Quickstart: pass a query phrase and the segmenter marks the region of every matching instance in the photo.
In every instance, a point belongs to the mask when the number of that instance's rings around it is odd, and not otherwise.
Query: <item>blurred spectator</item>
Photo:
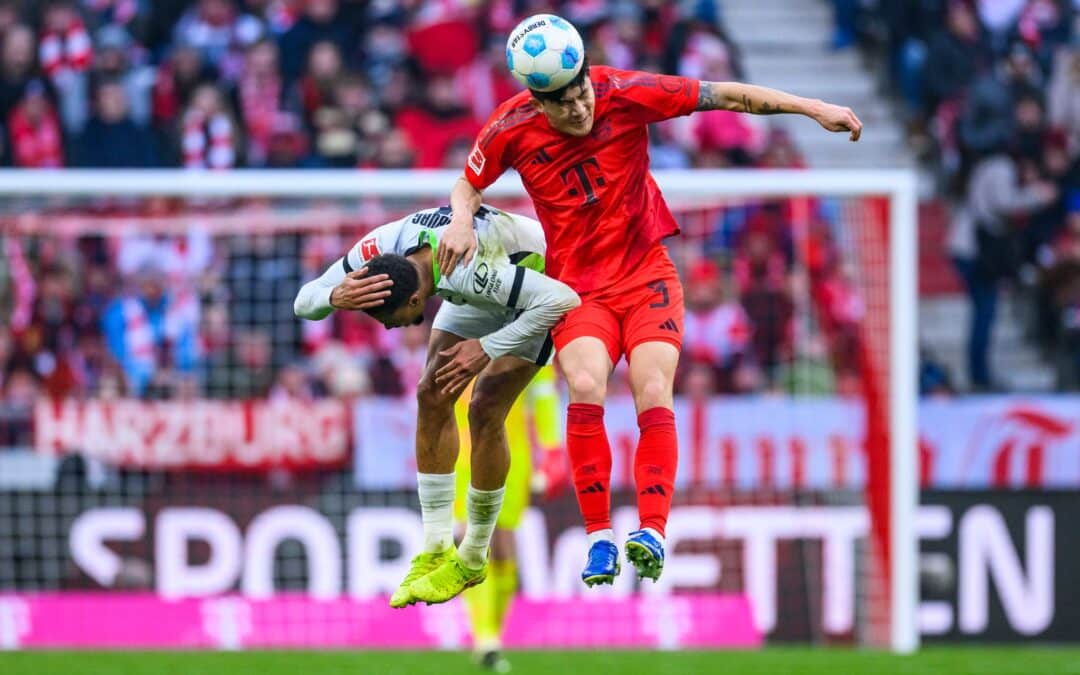
[[[283,367],[278,373],[268,396],[270,400],[290,402],[295,401],[310,401],[314,399],[315,393],[302,367],[298,364],[290,364]]]
[[[398,129],[393,129],[381,138],[378,145],[374,161],[374,165],[379,168],[394,169],[407,169],[416,167],[416,149],[405,132]]]
[[[314,127],[314,119],[321,108],[334,104],[334,87],[343,72],[343,64],[340,50],[333,42],[323,41],[312,45],[305,72],[297,84],[297,96],[305,122],[310,127]]]
[[[448,149],[455,141],[462,140],[470,144],[480,130],[480,124],[461,104],[454,81],[450,76],[434,75],[427,80],[424,99],[421,105],[404,109],[395,117],[395,126],[403,132],[416,152],[414,168],[442,168]]]
[[[148,0],[82,0],[83,12],[88,17],[95,28],[106,27],[113,27],[128,30],[135,30],[141,33],[145,30],[145,25],[151,13],[151,4],[158,4]]]
[[[1048,116],[1050,124],[1067,132],[1070,146],[1074,151],[1080,148],[1080,48],[1060,48],[1056,55],[1048,93]]]
[[[22,14],[19,0],[0,0],[0,36],[6,35],[9,30],[19,25],[22,20]]]
[[[33,31],[26,26],[18,25],[10,28],[2,35],[2,55],[0,55],[0,114],[3,120],[7,120],[13,108],[22,98],[29,83],[35,80],[35,40]]]
[[[276,366],[293,361],[300,343],[300,326],[293,313],[292,303],[296,290],[301,285],[300,272],[301,266],[296,254],[300,247],[297,234],[274,236],[269,233],[232,237],[225,274],[232,330],[264,331],[273,326],[273,344],[272,363]]]
[[[941,103],[962,95],[978,74],[989,66],[991,55],[982,35],[978,19],[972,7],[968,3],[955,0],[949,3],[944,26],[934,31],[929,39],[922,79],[927,109],[932,115]]]
[[[126,88],[120,82],[105,82],[98,86],[96,97],[96,112],[87,125],[80,143],[79,164],[86,167],[109,168],[125,168],[152,167],[158,164],[154,139],[148,130],[136,124],[129,113]]]
[[[750,347],[753,330],[749,317],[735,295],[733,284],[726,282],[718,266],[710,260],[701,260],[692,267],[686,279],[686,314],[684,322],[684,334],[683,353],[689,364],[705,364],[713,370],[717,391],[731,393],[749,390],[755,385],[756,376],[754,372]]]
[[[832,39],[832,48],[837,49],[843,49],[851,46],[855,43],[856,35],[856,23],[859,7],[858,0],[832,0],[835,27]]]
[[[96,33],[96,48],[97,52],[92,73],[92,83],[99,84],[103,81],[116,81],[122,84],[125,91],[130,117],[140,128],[150,124],[152,107],[152,92],[156,76],[153,68],[136,59],[136,55],[141,55],[140,49],[133,41],[129,33],[119,26],[107,25]]]
[[[1014,103],[1023,97],[1029,100],[1036,96],[1041,77],[1028,49],[1016,44],[1007,59],[997,66],[994,72],[985,74],[973,84],[960,119],[959,135],[963,150],[975,156],[994,152],[1009,142],[1016,122],[1013,113]]]
[[[449,2],[422,2],[410,19],[406,32],[406,41],[411,54],[425,74],[451,74],[472,61],[479,48],[476,11],[481,3]]]
[[[194,298],[184,293],[174,294],[166,290],[164,275],[160,269],[147,264],[129,281],[127,291],[110,303],[101,322],[110,353],[123,370],[128,390],[136,396],[141,395],[152,382],[159,383],[172,371],[190,372],[197,366],[198,348],[197,338],[198,308]]]
[[[77,5],[72,1],[60,0],[46,4],[43,17],[43,28],[38,51],[41,69],[59,92],[59,109],[64,128],[71,133],[79,133],[86,118],[86,103],[88,95],[88,71],[93,60],[93,45],[88,31],[78,12]]]
[[[272,361],[272,346],[270,336],[266,331],[252,330],[244,330],[238,332],[226,359],[208,371],[206,385],[208,393],[214,398],[248,399],[266,397],[274,381],[274,371]]]
[[[190,104],[184,114],[181,142],[184,168],[229,169],[237,163],[237,150],[240,140],[234,118],[218,88],[209,84],[199,86],[192,95]]]
[[[158,70],[153,93],[153,117],[155,125],[166,135],[175,133],[183,110],[187,107],[195,90],[201,86],[214,83],[217,75],[213,67],[203,61],[201,54],[196,49],[186,46],[178,46]]]
[[[834,369],[830,360],[829,349],[822,335],[807,335],[794,342],[792,354],[786,356],[776,369],[773,379],[773,391],[792,396],[826,396],[836,394],[856,394],[859,390],[843,389],[838,383],[838,374]]]
[[[279,55],[277,45],[271,41],[263,40],[252,45],[247,49],[244,70],[237,83],[236,90],[239,111],[246,133],[246,164],[257,167],[266,164],[270,144],[276,120],[283,101],[284,87],[279,71]]]
[[[306,165],[306,158],[308,147],[308,141],[298,117],[290,113],[278,113],[275,117],[268,143],[266,163],[267,168],[288,169],[301,168]]]
[[[314,118],[315,148],[321,166],[345,168],[371,162],[376,154],[379,138],[387,132],[390,126],[390,121],[387,115],[376,107],[374,94],[364,80],[358,76],[350,75],[338,79],[334,86],[333,98],[335,106],[321,108]],[[463,162],[455,167],[465,166]]]
[[[519,86],[510,74],[504,63],[505,42],[500,36],[489,39],[486,50],[479,52],[472,62],[457,70],[454,87],[458,91],[466,91],[470,93],[465,102],[469,107],[475,120],[484,122],[499,104],[519,91]]]
[[[1057,367],[1059,388],[1073,390],[1080,388],[1080,192],[1074,192],[1069,196],[1066,227],[1042,256],[1042,271],[1039,283],[1043,321],[1047,326],[1050,356]]]
[[[298,79],[308,62],[310,50],[319,42],[328,42],[337,47],[339,54],[343,55],[348,53],[352,43],[349,27],[342,22],[337,21],[338,11],[338,0],[308,0],[303,4],[304,14],[281,38],[282,61],[283,73],[288,81]]]
[[[45,85],[37,79],[28,83],[25,88],[25,95],[21,102],[14,107],[8,118],[8,126],[14,166],[22,168],[55,168],[64,166],[63,135],[57,113],[47,96]]]
[[[0,446],[9,447],[32,447],[33,441],[32,411],[39,395],[39,385],[37,379],[31,371],[20,368],[11,372],[4,380],[2,390],[3,424],[0,424]]]
[[[739,277],[741,302],[754,328],[751,343],[755,361],[763,371],[768,381],[772,383],[776,367],[790,355],[793,342],[793,329],[794,305],[788,289],[788,281],[782,254],[774,237],[763,227],[759,225],[748,230],[743,239],[739,261],[741,269]]]
[[[240,73],[246,48],[261,38],[264,30],[261,22],[253,16],[240,13],[232,0],[198,0],[181,18],[174,31],[174,39],[177,44],[189,46],[199,51],[206,62],[216,67],[225,79],[234,80]]]
[[[988,361],[988,353],[997,304],[998,288],[1001,281],[1015,277],[1023,261],[1020,257],[1022,249],[1017,234],[1017,219],[1029,215],[1039,208],[1049,205],[1057,196],[1057,190],[1052,184],[1040,181],[1022,185],[1016,158],[1001,151],[979,162],[974,168],[964,203],[952,222],[948,244],[954,263],[972,301],[972,316],[969,330],[968,351],[969,380],[978,389],[996,388]]]

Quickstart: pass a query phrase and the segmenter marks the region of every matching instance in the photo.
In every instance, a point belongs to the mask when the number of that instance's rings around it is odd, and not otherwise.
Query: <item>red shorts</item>
[[[579,337],[595,337],[604,342],[613,365],[625,354],[628,360],[634,347],[646,342],[667,342],[681,350],[684,318],[683,290],[678,274],[663,245],[657,244],[642,260],[632,273],[611,287],[585,294],[581,298],[582,304],[567,314],[551,331],[556,349],[560,350]]]

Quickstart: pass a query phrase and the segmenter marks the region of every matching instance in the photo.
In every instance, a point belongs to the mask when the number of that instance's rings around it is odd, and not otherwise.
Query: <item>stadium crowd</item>
[[[556,10],[582,28],[594,62],[720,80],[740,77],[738,50],[728,38],[713,2],[527,1],[454,2],[287,0],[94,0],[23,3],[0,0],[0,160],[19,167],[183,167],[218,170],[234,167],[462,167],[474,134],[497,103],[518,89],[505,70],[502,38],[518,17],[537,11]],[[426,352],[427,326],[387,332],[364,316],[339,314],[331,322],[300,322],[291,315],[291,300],[301,281],[317,274],[359,234],[383,221],[353,223],[328,233],[210,234],[198,224],[224,205],[153,199],[137,204],[111,205],[99,231],[79,237],[7,236],[1,241],[0,308],[11,319],[0,333],[0,446],[28,441],[30,408],[41,395],[170,399],[361,394],[408,395],[418,378]],[[677,259],[689,285],[686,352],[677,386],[692,394],[780,391],[847,393],[858,387],[857,325],[864,310],[833,243],[827,219],[814,220],[808,240],[794,243],[788,202],[715,208],[697,235],[688,232]],[[665,122],[651,130],[653,168],[743,166],[802,167],[802,160],[789,138],[748,116],[719,111]],[[110,231],[109,220],[133,215],[182,223],[165,234]],[[809,298],[816,311],[796,313],[796,296]]]
[[[956,204],[946,245],[973,306],[968,356],[969,381],[976,390],[997,390],[1007,386],[992,370],[989,357],[992,327],[997,319],[1000,293],[1009,288],[1028,310],[1027,333],[1057,370],[1059,389],[1080,387],[1080,44],[1076,24],[1080,4],[1071,0],[876,0],[837,28],[838,45],[856,34],[886,55],[886,71],[907,113],[912,144],[940,177],[942,194]]]
[[[504,39],[516,19],[536,11],[557,10],[582,28],[596,63],[720,79],[738,75],[738,53],[725,35],[712,2],[681,3],[586,0],[547,2],[516,0],[375,0],[54,0],[46,2],[0,1],[0,122],[3,126],[2,164],[20,167],[368,167],[410,168],[459,167],[474,134],[496,105],[519,89],[505,68]],[[770,141],[761,127],[736,115],[719,114],[672,128],[659,143],[658,165],[755,163]]]

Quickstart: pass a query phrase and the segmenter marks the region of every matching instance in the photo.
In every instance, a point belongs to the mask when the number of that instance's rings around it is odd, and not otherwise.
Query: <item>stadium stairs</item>
[[[768,119],[770,124],[788,131],[810,165],[817,168],[919,167],[914,155],[907,145],[904,129],[888,97],[879,90],[877,80],[856,49],[834,50],[831,46],[833,23],[831,4],[826,0],[720,0],[724,23],[731,38],[739,45],[748,81],[852,107],[866,125],[859,144],[848,143],[846,135],[822,133],[819,125],[804,117],[780,116]],[[959,390],[966,390],[966,331],[956,329],[967,324],[971,308],[944,249],[949,214],[942,202],[933,200],[933,179],[920,170],[920,192],[931,199],[920,208],[920,339],[938,361],[945,366]],[[991,364],[1003,388],[1028,392],[1053,390],[1055,374],[1025,337],[1026,305],[1014,297],[1003,293],[991,349]]]
[[[820,127],[809,119],[792,116],[770,118],[770,123],[788,131],[812,167],[819,168],[914,167],[914,159],[905,142],[904,130],[894,116],[889,100],[878,91],[876,78],[863,66],[857,49],[834,50],[830,47],[833,23],[831,7],[826,0],[720,0],[724,24],[730,36],[740,48],[747,78],[750,82],[852,107],[864,122],[865,130],[859,144],[848,143],[846,135],[822,133]]]

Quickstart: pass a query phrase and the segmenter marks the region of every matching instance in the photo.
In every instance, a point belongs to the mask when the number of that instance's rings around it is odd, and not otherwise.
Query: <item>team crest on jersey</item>
[[[380,253],[375,236],[369,236],[361,241],[360,250],[361,255],[364,260],[369,260],[380,254]]]
[[[486,161],[486,157],[480,149],[479,145],[474,145],[474,148],[468,157],[467,162],[470,169],[478,176],[482,174]]]

